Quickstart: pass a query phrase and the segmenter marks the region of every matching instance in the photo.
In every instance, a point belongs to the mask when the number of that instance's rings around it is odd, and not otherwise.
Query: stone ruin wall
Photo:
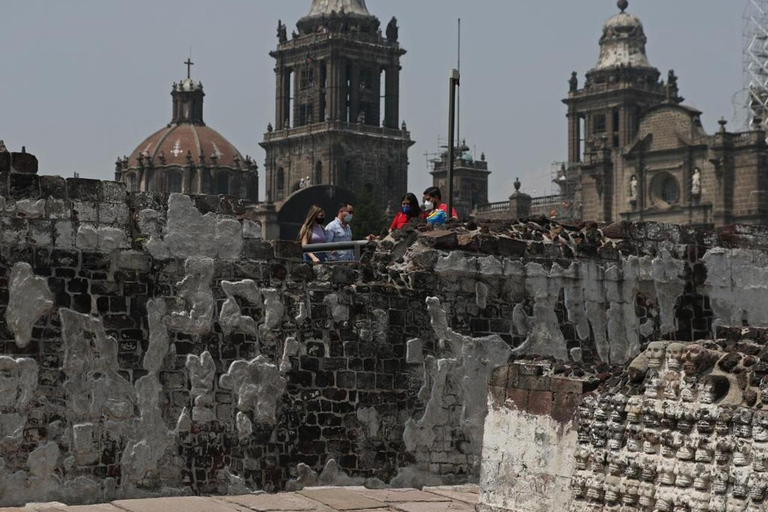
[[[768,247],[768,230],[732,226],[715,233],[699,233],[687,241],[685,232],[669,253],[683,261],[685,291],[674,310],[678,336],[663,335],[654,339],[673,340],[642,343],[643,351],[623,364],[605,364],[598,361],[564,361],[528,356],[494,370],[490,382],[482,463],[480,512],[601,511],[696,512],[763,511],[768,503],[768,334],[765,328],[766,283],[765,276]],[[704,319],[695,310],[680,310],[687,297],[704,299]],[[709,324],[709,332],[694,330],[692,339],[680,335],[680,325],[697,325],[702,320]]]
[[[654,342],[627,366],[604,374],[540,361],[521,361],[497,369],[491,378],[490,409],[486,424],[480,512],[565,510],[575,511],[728,512],[764,510],[768,496],[768,335],[767,329],[719,328],[719,339],[694,342]],[[509,438],[520,439],[520,443],[509,444]]]
[[[77,503],[156,495],[240,492],[332,483],[378,486],[451,483],[477,479],[480,469],[487,382],[493,370],[512,358],[532,353],[582,363],[624,364],[653,339],[694,340],[736,317],[758,324],[764,312],[729,275],[742,273],[740,265],[767,266],[760,249],[723,248],[723,237],[652,224],[614,225],[598,231],[592,224],[571,229],[539,222],[462,227],[450,232],[401,231],[357,265],[313,266],[301,262],[297,243],[262,241],[260,229],[240,203],[224,198],[127,194],[122,184],[12,173],[0,175],[0,344],[0,505],[49,500]],[[750,290],[765,286],[762,275],[752,273]],[[740,232],[741,241],[758,235]]]

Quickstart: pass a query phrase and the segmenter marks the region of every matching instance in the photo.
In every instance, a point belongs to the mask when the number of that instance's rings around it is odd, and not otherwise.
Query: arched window
[[[319,185],[323,183],[323,165],[321,161],[316,162],[315,171],[315,175],[313,185]]]
[[[278,199],[282,199],[285,191],[285,171],[281,166],[277,171],[277,193]]]
[[[135,174],[129,174],[127,177],[127,186],[128,192],[136,192],[138,191],[137,182],[137,178]]]
[[[216,178],[216,193],[223,195],[229,195],[229,176],[225,173],[220,173]]]
[[[177,173],[169,173],[167,180],[167,193],[182,193],[182,176]]]

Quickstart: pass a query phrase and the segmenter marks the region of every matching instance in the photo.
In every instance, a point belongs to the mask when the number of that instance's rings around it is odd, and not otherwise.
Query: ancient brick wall
[[[358,265],[311,266],[301,261],[297,243],[262,241],[260,230],[241,203],[226,198],[127,194],[122,184],[0,172],[0,345],[0,504],[48,500],[79,502],[158,494],[238,492],[338,482],[373,485],[439,484],[478,478],[488,382],[493,370],[512,358],[532,354],[565,360],[623,364],[657,336],[689,341],[709,332],[712,326],[744,318],[752,324],[768,323],[759,298],[768,285],[762,233],[739,229],[717,235],[652,224],[562,226],[540,222],[457,226],[453,231],[422,232],[409,228],[384,241]]]

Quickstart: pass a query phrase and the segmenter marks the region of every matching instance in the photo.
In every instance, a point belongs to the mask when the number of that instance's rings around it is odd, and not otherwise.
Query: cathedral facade
[[[363,0],[314,0],[309,14],[297,22],[297,31],[289,37],[286,26],[280,22],[278,28],[278,48],[270,54],[275,60],[276,89],[275,122],[269,126],[261,146],[266,150],[266,201],[275,203],[278,209],[291,209],[291,199],[308,188],[325,187],[327,191],[342,190],[341,195],[330,193],[335,197],[350,197],[364,187],[374,190],[385,206],[396,207],[407,190],[408,166],[408,148],[414,144],[405,125],[400,118],[400,59],[407,52],[399,45],[397,20],[393,18],[383,34],[378,18],[370,14]],[[303,215],[309,205],[303,204]]]
[[[724,120],[720,122],[720,129],[713,136],[705,132],[701,120],[701,112],[684,105],[678,89],[678,79],[672,70],[668,73],[666,82],[661,79],[661,73],[650,64],[646,51],[647,40],[642,23],[637,17],[626,12],[628,0],[619,0],[620,12],[604,24],[598,63],[586,75],[586,82],[581,86],[576,73],[571,74],[569,95],[564,101],[568,108],[568,160],[564,174],[563,199],[578,206],[573,210],[575,218],[607,222],[644,220],[704,226],[720,226],[735,223],[768,224],[768,165],[765,132],[757,121],[748,132],[730,133]]]

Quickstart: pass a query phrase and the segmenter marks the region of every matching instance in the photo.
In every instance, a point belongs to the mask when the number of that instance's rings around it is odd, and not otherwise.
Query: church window
[[[315,174],[314,185],[319,185],[323,183],[323,165],[321,161],[316,162],[315,170]]]
[[[373,74],[371,68],[364,68],[360,70],[360,89],[365,90],[372,89],[373,85]]]
[[[666,172],[658,174],[652,179],[650,189],[651,197],[655,205],[664,208],[670,207],[678,203],[680,199],[680,190],[676,177]]]
[[[168,193],[182,193],[182,176],[177,173],[170,173],[167,178],[168,182],[167,189]]]
[[[127,178],[127,187],[129,192],[137,192],[138,190],[137,183],[137,179],[135,174],[130,174]]]
[[[225,174],[219,174],[216,179],[217,194],[225,195],[229,195],[229,177]]]
[[[666,179],[663,183],[662,188],[662,199],[669,204],[673,204],[677,202],[679,193],[678,187],[675,179],[670,177]]]
[[[304,104],[300,106],[299,125],[302,126],[313,123],[313,118],[314,108],[312,104]]]
[[[285,174],[284,170],[281,166],[277,171],[277,193],[278,199],[282,199],[284,195],[285,187]]]
[[[606,114],[598,114],[594,116],[593,133],[598,134],[606,132]]]
[[[314,67],[308,66],[301,70],[300,77],[300,89],[305,90],[310,89],[314,87]]]

